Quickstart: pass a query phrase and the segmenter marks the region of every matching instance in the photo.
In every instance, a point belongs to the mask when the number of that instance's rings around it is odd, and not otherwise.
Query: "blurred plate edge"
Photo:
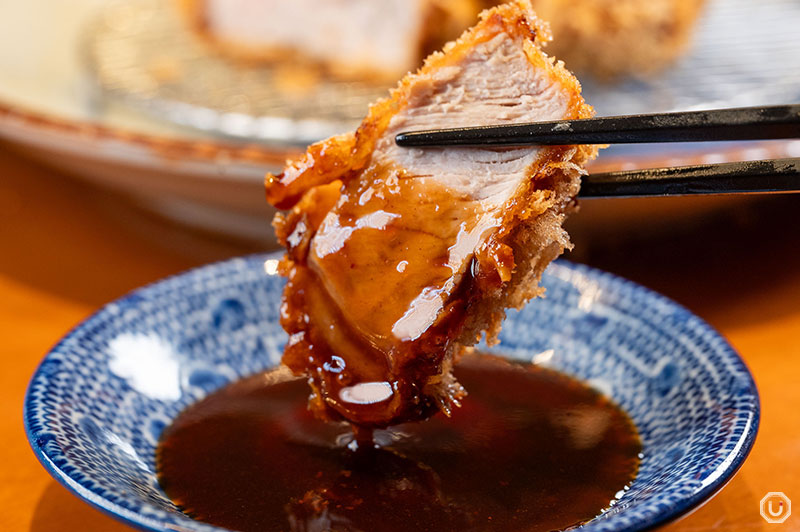
[[[127,131],[87,122],[69,120],[21,109],[0,101],[0,140],[6,141],[19,152],[51,167],[99,185],[131,195],[141,204],[173,219],[219,232],[249,237],[263,236],[263,224],[251,231],[249,222],[255,219],[268,220],[273,212],[264,199],[263,181],[266,171],[281,171],[287,158],[299,152],[272,149],[265,146],[228,144],[214,141],[160,137]]]

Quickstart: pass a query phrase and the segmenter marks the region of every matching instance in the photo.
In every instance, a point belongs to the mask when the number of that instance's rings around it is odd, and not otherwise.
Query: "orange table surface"
[[[3,454],[0,469],[0,530],[37,532],[130,530],[71,495],[45,472],[30,450],[23,431],[22,406],[26,383],[42,356],[63,334],[98,307],[140,285],[209,261],[254,251],[253,246],[193,235],[155,219],[144,223],[124,207],[121,199],[18,157],[0,143],[0,359],[0,440]],[[741,354],[756,378],[762,401],[761,427],[754,449],[739,473],[716,497],[690,515],[662,528],[670,532],[703,531],[800,530],[800,507],[782,524],[767,524],[760,515],[759,502],[767,492],[781,491],[800,505],[800,253],[800,197],[767,199],[766,206],[746,207],[718,222],[693,231],[634,238],[617,245],[590,246],[579,258],[642,283],[681,302],[720,330]]]

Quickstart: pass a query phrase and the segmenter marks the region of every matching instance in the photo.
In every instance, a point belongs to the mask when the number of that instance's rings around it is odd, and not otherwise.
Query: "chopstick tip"
[[[399,146],[403,147],[408,145],[409,139],[407,134],[405,133],[401,133],[396,135],[395,140],[396,144]]]

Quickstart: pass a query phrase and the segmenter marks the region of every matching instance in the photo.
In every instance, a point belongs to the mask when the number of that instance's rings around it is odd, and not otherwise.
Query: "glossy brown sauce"
[[[469,355],[456,369],[456,376],[470,391],[452,417],[436,416],[424,423],[408,424],[374,432],[374,445],[362,430],[357,444],[347,424],[321,422],[305,408],[306,383],[281,369],[236,382],[186,409],[165,432],[157,452],[158,478],[169,497],[191,517],[237,530],[280,531],[540,531],[562,529],[596,517],[632,481],[637,471],[641,446],[635,429],[627,415],[601,395],[573,379],[539,367],[509,363],[496,357]]]
[[[496,223],[493,215],[482,212],[481,204],[421,178],[406,178],[401,169],[373,164],[348,183],[319,188],[278,225],[289,252],[284,272],[289,278],[283,301],[282,324],[290,336],[282,361],[297,374],[310,376],[312,389],[311,406],[318,414],[331,419],[344,419],[366,426],[382,427],[399,422],[424,419],[459,396],[460,388],[440,384],[443,377],[448,378],[445,360],[452,355],[472,296],[481,292],[473,287],[478,267],[470,267],[475,249]],[[343,389],[362,383],[382,383],[390,398],[368,404],[354,404],[343,399]]]

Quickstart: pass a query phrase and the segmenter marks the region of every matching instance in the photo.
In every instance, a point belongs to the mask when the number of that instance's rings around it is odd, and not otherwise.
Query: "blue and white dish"
[[[46,355],[32,378],[25,401],[24,421],[30,444],[45,468],[60,482],[90,504],[131,525],[155,531],[209,531],[222,529],[187,518],[165,495],[156,479],[154,451],[163,428],[185,407],[227,383],[278,364],[286,336],[277,321],[283,281],[276,275],[276,256],[252,256],[206,266],[140,289],[106,306],[72,331]],[[553,368],[587,381],[622,406],[633,419],[643,440],[643,459],[635,481],[608,510],[581,528],[587,531],[631,531],[653,527],[682,515],[717,492],[741,466],[754,441],[759,421],[759,401],[754,382],[743,362],[723,338],[700,319],[673,302],[631,282],[586,267],[559,261],[549,267],[543,279],[547,298],[530,302],[523,311],[508,313],[496,352]]]

